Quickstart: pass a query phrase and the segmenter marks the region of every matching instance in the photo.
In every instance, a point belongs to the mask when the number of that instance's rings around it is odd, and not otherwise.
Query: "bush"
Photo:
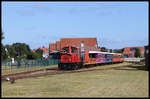
[[[135,48],[135,57],[140,57],[141,56],[140,51],[138,48]]]
[[[30,52],[27,56],[27,59],[36,59],[40,58],[40,55],[34,52]]]

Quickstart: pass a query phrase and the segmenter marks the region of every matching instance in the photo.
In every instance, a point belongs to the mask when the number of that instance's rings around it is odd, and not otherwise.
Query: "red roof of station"
[[[75,46],[80,47],[81,42],[83,41],[84,42],[84,46],[93,47],[97,47],[97,42],[96,38],[63,38],[60,40],[61,44],[61,48],[65,47],[67,45],[71,45]]]
[[[69,45],[77,47],[80,47],[82,41],[83,43],[84,41],[84,46],[85,50],[99,50],[97,47],[98,43],[97,45],[97,39],[95,38],[61,38],[60,41],[55,42],[57,43],[52,43],[48,44],[50,45],[50,51],[54,51],[55,50],[59,51],[62,50],[60,49]]]

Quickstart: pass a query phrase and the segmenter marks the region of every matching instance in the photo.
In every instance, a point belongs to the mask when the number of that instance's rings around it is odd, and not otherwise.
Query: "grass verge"
[[[108,70],[98,71],[81,72],[77,73],[73,73],[57,75],[52,75],[34,78],[16,80],[15,84],[11,84],[7,82],[2,83],[2,97],[148,97],[148,71],[146,70],[140,69],[144,66],[140,65],[131,64],[130,66],[126,67],[122,67],[119,69]]]
[[[24,68],[18,69],[13,69],[11,70],[12,69],[8,70],[1,70],[3,76],[4,75],[11,74],[18,73],[31,71],[43,69],[52,68],[57,67],[57,65],[52,65],[48,66],[38,67],[34,67],[30,68],[32,67],[28,68]]]

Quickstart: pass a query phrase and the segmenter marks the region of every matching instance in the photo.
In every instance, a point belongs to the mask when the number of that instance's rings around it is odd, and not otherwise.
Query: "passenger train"
[[[73,70],[85,67],[91,65],[109,64],[112,63],[119,63],[123,62],[123,59],[122,54],[118,53],[101,52],[99,51],[82,51],[81,48],[76,47],[72,46],[67,46],[62,49],[60,57],[61,59],[60,63],[58,64],[58,68],[61,70]]]

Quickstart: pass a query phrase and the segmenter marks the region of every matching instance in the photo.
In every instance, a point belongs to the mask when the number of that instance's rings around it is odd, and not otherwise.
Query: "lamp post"
[[[84,59],[84,49],[85,51],[84,46],[84,41],[82,41],[81,44],[81,59],[82,63]]]

